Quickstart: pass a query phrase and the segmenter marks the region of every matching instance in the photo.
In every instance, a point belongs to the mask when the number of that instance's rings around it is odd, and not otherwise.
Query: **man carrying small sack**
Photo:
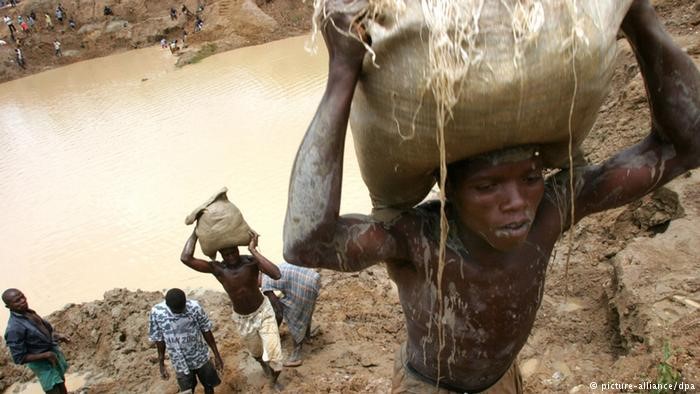
[[[186,220],[186,224],[191,224],[197,221],[197,226],[185,244],[181,256],[181,261],[190,268],[200,272],[213,274],[222,285],[230,298],[233,308],[232,319],[243,342],[254,358],[260,363],[272,386],[278,388],[277,379],[282,369],[282,354],[279,334],[274,311],[267,297],[262,294],[258,286],[258,276],[260,272],[274,279],[280,279],[279,268],[257,251],[258,234],[251,230],[236,206],[227,200],[225,187],[192,213]],[[210,261],[194,258],[194,251],[198,238],[203,252],[209,257]],[[251,255],[240,255],[237,247],[246,244]],[[217,250],[221,254],[222,262],[215,260]]]

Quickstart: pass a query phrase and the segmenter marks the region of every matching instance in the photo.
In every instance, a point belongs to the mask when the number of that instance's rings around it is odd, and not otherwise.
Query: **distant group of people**
[[[36,11],[32,10],[27,16],[19,15],[16,16],[16,27],[15,20],[12,16],[8,15],[3,16],[3,21],[7,26],[11,40],[15,45],[14,51],[16,64],[21,68],[26,68],[26,59],[24,53],[22,40],[17,33],[19,26],[25,37],[29,36],[33,30],[37,25],[37,16]],[[185,16],[188,21],[194,17],[192,32],[200,32],[204,27],[204,22],[202,18],[202,14],[205,8],[204,3],[199,3],[195,12],[191,12],[184,3],[181,8],[181,13]],[[59,1],[53,13],[57,22],[62,25],[66,19],[70,30],[77,30],[77,21],[72,17],[67,17],[67,11]],[[176,53],[181,48],[177,39],[167,41],[164,37],[161,41],[161,47],[170,49],[172,53]],[[45,28],[49,30],[54,30],[54,23],[52,17],[49,13],[44,13],[44,20]],[[62,43],[56,38],[53,43],[55,57],[62,57]],[[188,35],[187,30],[183,28],[183,33],[181,38],[182,48],[186,48]],[[106,4],[103,9],[104,16],[109,16],[114,15],[112,8]],[[177,20],[178,16],[178,12],[175,7],[170,7],[170,16],[172,20]],[[17,4],[13,1],[13,6]]]
[[[20,27],[25,36],[30,34],[30,28],[33,28],[36,22],[35,17],[29,16],[27,18],[23,18],[20,14],[17,17],[17,23]],[[17,29],[14,24],[13,18],[7,15],[3,16],[3,21],[6,25],[8,27],[11,39],[16,43],[20,42],[19,41],[19,37],[15,34],[17,33]]]
[[[17,33],[19,31],[15,25],[15,19],[9,15],[4,15],[3,20],[8,29],[11,39],[15,45],[15,61],[19,67],[26,68],[26,62],[23,49],[23,41]],[[16,23],[20,28],[26,39],[33,30],[38,28],[38,18],[35,10],[31,10],[28,15],[16,15]],[[53,11],[54,18],[60,25],[67,21],[68,28],[74,31],[77,29],[77,23],[74,17],[69,16],[63,5],[59,2]],[[47,12],[44,15],[44,28],[52,32],[55,27],[51,14]],[[53,41],[54,54],[57,58],[62,56],[62,44],[58,38]],[[105,5],[103,12],[105,16],[113,15],[113,11],[109,5]]]
[[[161,48],[165,49],[169,48],[172,54],[177,52],[181,49],[178,39],[173,39],[169,41],[165,38],[161,38],[160,42]],[[187,39],[188,35],[187,31],[183,31],[182,40],[182,48],[187,48]]]
[[[187,22],[188,21],[194,18],[194,20],[192,31],[196,33],[204,29],[204,22],[202,18],[202,14],[205,8],[204,3],[199,3],[195,13],[192,13],[184,3],[180,9],[180,14],[184,16]],[[169,48],[172,53],[178,52],[180,48],[178,44],[178,39],[172,39],[169,41],[165,38],[161,38],[160,44],[162,48]],[[174,21],[178,19],[178,10],[173,6],[171,6],[169,12],[170,19]],[[186,27],[183,27],[183,32],[181,40],[182,44],[182,48],[186,48],[188,35]]]
[[[258,234],[252,233],[248,249],[251,255],[241,255],[235,246],[219,250],[223,261],[211,261],[195,258],[193,254],[198,237],[194,232],[186,242],[181,255],[181,262],[196,271],[213,274],[222,285],[232,302],[232,321],[242,343],[259,364],[273,387],[281,388],[277,381],[283,367],[296,367],[302,364],[302,344],[315,333],[311,326],[313,314],[320,289],[320,275],[313,270],[284,263],[275,265],[257,250]],[[183,290],[174,287],[166,292],[164,300],[152,307],[149,316],[148,338],[157,346],[159,373],[164,380],[170,377],[164,355],[168,354],[180,392],[193,392],[198,383],[202,385],[205,393],[212,393],[221,380],[219,373],[224,369],[224,362],[212,333],[213,323],[198,301],[187,298]],[[2,293],[2,300],[11,313],[4,339],[15,363],[27,365],[35,374],[45,393],[66,394],[65,374],[69,366],[57,342],[70,342],[69,338],[56,332],[50,324],[29,307],[25,296],[20,290],[12,288]],[[284,321],[294,343],[294,348],[287,360],[283,359],[279,327]],[[210,350],[213,355],[213,363],[210,358]]]
[[[165,49],[169,49],[171,53],[175,54],[181,49],[187,48],[187,39],[188,33],[185,31],[183,31],[182,39],[181,41],[175,38],[168,41],[165,37],[161,38],[160,42],[161,48]]]
[[[13,18],[9,15],[5,15],[2,20],[8,28],[10,36],[15,45],[14,51],[16,64],[21,68],[26,68],[26,63],[22,41],[17,34],[17,28],[15,27]],[[37,16],[35,11],[31,10],[27,16],[17,15],[16,20],[26,38],[32,31],[37,25]],[[58,3],[54,11],[55,16],[57,21],[62,24],[67,14],[62,4]],[[61,48],[62,44],[58,38],[53,41],[54,55],[61,58],[62,54]],[[45,12],[44,16],[45,24],[45,28],[49,30],[54,30],[54,25],[50,14]],[[74,30],[78,27],[75,21],[72,17],[68,19],[68,25],[70,29]]]
[[[195,13],[192,13],[189,9],[185,4],[182,5],[180,10],[181,14],[185,16],[189,21],[193,16],[198,17],[203,13],[205,7],[203,3],[198,3],[198,5]],[[171,20],[178,20],[178,14],[176,9],[173,5],[170,9],[170,16]]]
[[[17,6],[17,1],[15,0],[10,0],[9,2],[10,6],[14,8],[15,7]],[[3,0],[0,0],[0,9],[9,3]]]

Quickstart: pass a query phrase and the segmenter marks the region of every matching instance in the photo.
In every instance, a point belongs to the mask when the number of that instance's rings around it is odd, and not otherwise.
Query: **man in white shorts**
[[[258,234],[251,232],[251,241],[248,247],[251,255],[239,255],[238,247],[234,246],[218,250],[222,257],[222,262],[198,259],[193,256],[197,239],[197,235],[194,231],[184,246],[181,256],[181,261],[189,267],[199,272],[212,273],[222,285],[229,296],[233,306],[233,318],[242,341],[252,355],[261,365],[264,371],[269,378],[271,385],[278,388],[277,379],[282,369],[282,355],[279,334],[274,312],[269,300],[263,295],[258,287],[258,276],[261,272],[274,279],[279,279],[281,275],[277,266],[257,251]]]

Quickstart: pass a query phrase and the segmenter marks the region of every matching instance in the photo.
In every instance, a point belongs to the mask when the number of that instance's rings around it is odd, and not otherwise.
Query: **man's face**
[[[239,258],[239,252],[237,247],[231,247],[229,248],[221,249],[219,252],[221,255],[224,262],[228,264],[234,264],[238,262]]]
[[[4,301],[7,308],[13,311],[21,313],[25,312],[29,309],[27,301],[25,295],[20,291],[16,291],[8,294]]]
[[[544,192],[544,185],[541,161],[536,158],[493,165],[483,162],[472,163],[458,168],[459,173],[451,174],[449,188],[450,198],[455,206],[460,222],[470,231],[480,237],[496,250],[507,252],[521,245],[527,238],[536,212]]]

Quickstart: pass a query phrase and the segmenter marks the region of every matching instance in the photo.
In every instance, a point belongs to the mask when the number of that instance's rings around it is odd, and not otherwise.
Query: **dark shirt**
[[[48,336],[41,330],[28,318],[21,314],[11,311],[4,338],[13,359],[16,364],[23,364],[26,354],[37,354],[49,351],[57,346],[57,342],[52,339],[53,328],[46,320],[42,319],[49,332]]]

